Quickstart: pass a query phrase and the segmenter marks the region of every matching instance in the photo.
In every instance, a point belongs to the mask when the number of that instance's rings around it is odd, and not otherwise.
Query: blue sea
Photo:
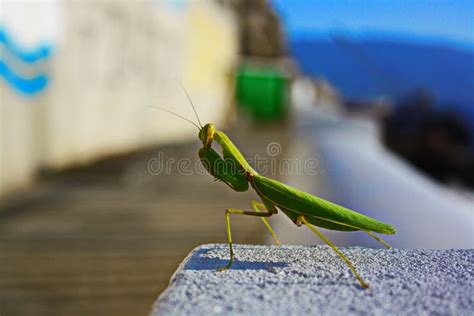
[[[290,53],[297,61],[303,73],[316,78],[324,78],[334,85],[345,97],[352,99],[365,99],[377,96],[388,96],[394,99],[402,99],[417,90],[422,89],[434,95],[436,106],[440,109],[453,109],[462,115],[469,124],[474,137],[474,50],[467,47],[457,47],[439,44],[409,42],[389,40],[339,41],[320,39],[292,39],[289,44]]]

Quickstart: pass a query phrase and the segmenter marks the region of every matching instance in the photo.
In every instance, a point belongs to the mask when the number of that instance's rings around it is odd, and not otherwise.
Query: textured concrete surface
[[[196,315],[219,314],[289,315],[314,314],[376,315],[399,314],[439,314],[462,315],[472,314],[474,310],[474,250],[388,250],[361,248],[342,248],[343,252],[353,261],[361,275],[371,285],[369,290],[362,289],[352,274],[335,253],[325,246],[262,246],[236,245],[236,262],[231,270],[217,273],[216,268],[224,266],[228,257],[228,249],[225,244],[199,246],[186,258],[174,275],[168,289],[158,298],[150,315]]]

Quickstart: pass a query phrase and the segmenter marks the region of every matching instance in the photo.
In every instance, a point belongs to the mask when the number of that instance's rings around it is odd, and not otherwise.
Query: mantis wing
[[[306,218],[308,222],[316,226],[331,230],[344,231],[356,231],[360,230],[359,228],[349,227],[351,226],[342,225],[327,221],[305,214],[305,218]],[[302,213],[300,213],[286,209],[282,207],[279,208],[284,212],[287,217],[288,217],[294,222],[296,223],[300,214]]]
[[[313,224],[328,229],[346,231],[365,230],[385,234],[393,234],[397,232],[394,227],[359,213],[296,189],[274,180],[258,175],[252,177],[252,184],[258,193],[283,211],[291,219],[295,221],[299,214],[305,215],[309,216],[308,221]]]

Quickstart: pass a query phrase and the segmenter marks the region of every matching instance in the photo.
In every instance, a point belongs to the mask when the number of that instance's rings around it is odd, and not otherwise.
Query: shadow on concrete
[[[220,268],[225,267],[228,263],[228,259],[214,258],[203,256],[213,249],[197,249],[189,259],[184,267],[184,270],[216,270]],[[283,262],[253,261],[242,261],[235,259],[232,265],[231,270],[267,270],[273,268],[280,268],[287,267],[289,263]]]

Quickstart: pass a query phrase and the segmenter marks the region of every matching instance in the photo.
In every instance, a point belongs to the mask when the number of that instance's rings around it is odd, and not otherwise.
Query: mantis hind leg
[[[278,246],[281,246],[281,242],[280,242],[271,226],[268,221],[265,217],[260,217],[260,218],[270,233],[275,242]],[[260,210],[264,210],[268,213],[270,213],[270,212],[264,204],[256,201],[257,200],[252,200],[252,206],[256,212],[260,213],[262,211]]]
[[[269,217],[273,215],[273,213],[269,212],[265,213],[261,213],[258,211],[254,212],[234,209],[228,208],[225,213],[226,219],[226,227],[228,238],[230,255],[230,259],[228,263],[225,267],[217,270],[219,271],[223,271],[228,270],[231,266],[233,262],[234,258],[233,246],[230,222],[230,214],[234,214],[252,216],[261,217],[259,218]]]
[[[297,221],[304,224],[320,238],[338,254],[351,270],[361,285],[364,289],[369,287],[367,283],[363,280],[356,270],[353,264],[332,242],[317,229],[307,221],[305,217],[301,215],[302,216],[299,216]]]
[[[383,245],[388,249],[392,249],[393,247],[387,243],[381,238],[372,233],[373,232],[367,231],[363,231],[366,233],[377,241]]]

